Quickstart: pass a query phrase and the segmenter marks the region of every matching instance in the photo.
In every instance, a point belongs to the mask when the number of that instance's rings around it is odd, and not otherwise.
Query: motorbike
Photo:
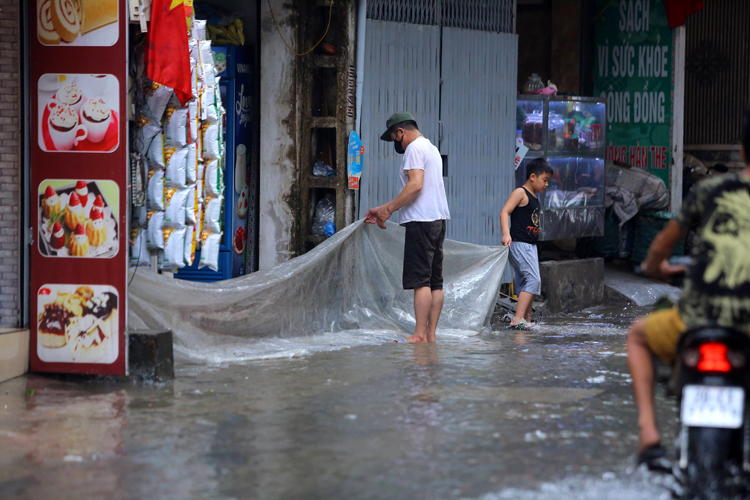
[[[750,469],[750,417],[747,404],[750,393],[750,338],[747,333],[715,326],[706,326],[687,331],[679,340],[675,367],[677,383],[675,387],[680,415],[680,429],[676,441],[677,461],[672,470],[682,486],[681,498],[700,500],[750,499],[748,480]]]

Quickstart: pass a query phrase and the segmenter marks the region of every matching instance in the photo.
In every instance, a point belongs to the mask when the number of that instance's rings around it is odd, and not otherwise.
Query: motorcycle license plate
[[[694,427],[740,428],[743,423],[745,392],[743,388],[737,387],[729,387],[707,386],[688,385],[683,388],[681,412],[681,421],[683,425]]]

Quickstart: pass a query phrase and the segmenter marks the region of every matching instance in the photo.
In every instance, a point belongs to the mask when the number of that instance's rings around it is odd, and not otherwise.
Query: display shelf
[[[334,189],[338,186],[339,182],[336,177],[326,177],[310,175],[308,179],[309,187],[314,188],[325,188]]]
[[[591,236],[601,236],[603,232],[604,167],[606,136],[606,102],[600,98],[523,95],[517,98],[516,128],[521,131],[521,137],[526,145],[537,144],[540,149],[530,149],[516,171],[516,187],[523,185],[526,179],[526,164],[537,158],[546,158],[554,170],[546,192],[541,195],[540,241]]]
[[[314,55],[312,61],[313,67],[318,68],[336,68],[337,64],[337,59],[335,55]]]

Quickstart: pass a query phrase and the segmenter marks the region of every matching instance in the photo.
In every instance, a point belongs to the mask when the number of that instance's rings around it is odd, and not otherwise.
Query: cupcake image
[[[55,104],[55,106],[51,109],[48,122],[50,135],[56,149],[60,151],[69,151],[80,141],[86,138],[87,132],[85,127],[79,125],[78,116],[76,112],[70,105],[64,104]],[[84,130],[84,135],[80,137],[76,137],[79,130]]]
[[[86,223],[86,218],[83,206],[78,195],[74,191],[69,198],[68,205],[65,209],[64,218],[65,223],[69,229],[74,230],[79,225]]]
[[[83,224],[77,224],[73,234],[69,239],[69,252],[71,256],[79,257],[86,256],[89,250],[89,242]]]
[[[84,102],[84,97],[81,88],[76,83],[72,83],[62,88],[56,93],[56,101],[60,104],[65,104],[70,105],[78,114]]]
[[[43,199],[42,205],[42,209],[44,216],[48,218],[52,218],[61,212],[61,200],[58,194],[51,186],[47,186]]]
[[[95,143],[101,142],[104,138],[109,127],[111,119],[111,112],[109,106],[100,98],[95,98],[87,101],[84,105],[81,112],[81,120],[88,130],[88,140]]]
[[[91,211],[91,219],[86,226],[86,234],[88,237],[89,243],[93,246],[99,246],[105,243],[107,238],[107,228],[105,224],[103,212],[98,207],[93,207]]]

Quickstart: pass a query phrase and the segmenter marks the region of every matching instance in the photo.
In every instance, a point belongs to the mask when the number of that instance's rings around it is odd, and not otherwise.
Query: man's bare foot
[[[417,336],[416,334],[412,336],[403,340],[407,341],[405,342],[414,343],[424,343],[428,342],[426,338],[425,337]],[[395,340],[391,342],[399,343],[399,340]]]

